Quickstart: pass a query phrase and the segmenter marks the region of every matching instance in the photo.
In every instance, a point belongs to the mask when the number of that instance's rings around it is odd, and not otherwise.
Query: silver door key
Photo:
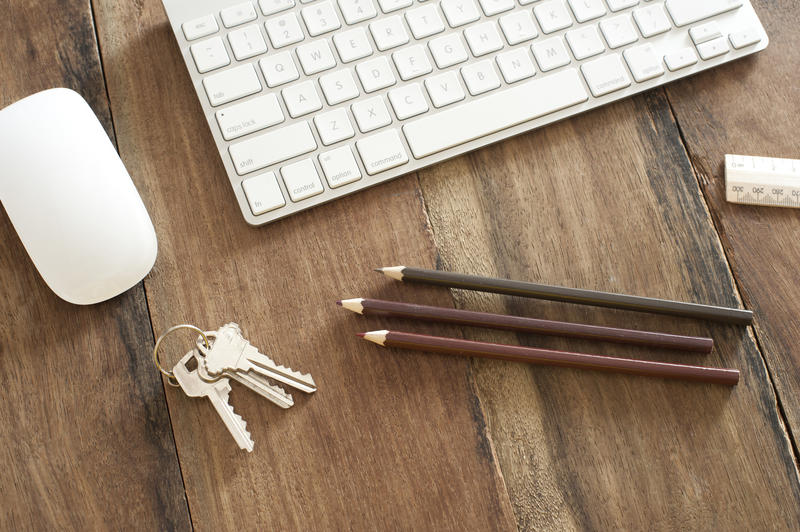
[[[316,391],[316,385],[310,374],[303,374],[281,365],[276,364],[271,358],[261,353],[244,338],[238,325],[234,323],[228,323],[215,332],[206,332],[207,337],[214,340],[210,350],[205,345],[203,339],[198,339],[198,348],[205,356],[206,369],[211,376],[254,373],[280,382],[307,393],[312,393]]]
[[[202,361],[196,359],[196,351],[192,350],[183,357],[173,369],[173,375],[183,390],[189,397],[208,397],[217,412],[241,449],[252,452],[254,443],[246,429],[246,423],[243,418],[234,412],[232,407],[229,403],[229,393],[231,389],[228,377],[221,376],[211,382],[202,379],[197,368],[190,370],[186,365],[193,359],[199,366]]]
[[[243,419],[234,412],[228,401],[231,388],[229,379],[232,378],[281,407],[288,408],[293,405],[293,398],[280,387],[271,383],[268,379],[273,379],[309,393],[316,391],[316,386],[312,377],[276,364],[268,357],[262,354],[244,338],[237,324],[230,323],[213,332],[205,332],[193,325],[183,324],[170,327],[157,339],[153,351],[153,357],[156,367],[168,378],[167,383],[173,386],[180,386],[189,397],[208,397],[240,448],[252,452],[254,445]],[[185,355],[170,372],[161,365],[158,354],[160,346],[165,337],[174,332],[183,329],[190,329],[200,334],[196,348]]]
[[[255,373],[250,373],[230,371],[226,371],[219,375],[211,375],[208,371],[206,361],[206,357],[198,355],[198,372],[201,378],[207,381],[212,381],[220,378],[220,375],[238,382],[259,395],[269,400],[278,406],[285,409],[291,407],[294,403],[292,396],[279,387],[272,384],[266,379]]]

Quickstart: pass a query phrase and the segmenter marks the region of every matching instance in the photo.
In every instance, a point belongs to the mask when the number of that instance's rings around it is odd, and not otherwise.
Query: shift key
[[[665,5],[671,16],[676,26],[685,26],[725,12],[740,8],[743,4],[742,0],[667,0]]]
[[[229,152],[238,175],[244,175],[257,170],[315,150],[317,145],[307,121],[303,121],[230,145]]]

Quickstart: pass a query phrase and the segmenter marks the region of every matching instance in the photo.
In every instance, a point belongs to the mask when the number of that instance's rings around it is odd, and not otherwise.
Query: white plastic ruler
[[[726,197],[727,201],[736,203],[783,207],[800,208],[800,160],[725,154],[725,161]]]

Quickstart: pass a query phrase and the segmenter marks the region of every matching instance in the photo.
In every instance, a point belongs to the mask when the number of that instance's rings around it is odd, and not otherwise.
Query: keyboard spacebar
[[[524,83],[414,121],[403,126],[403,131],[414,156],[418,159],[496,132],[524,122],[588,100],[588,95],[576,69],[569,69]]]

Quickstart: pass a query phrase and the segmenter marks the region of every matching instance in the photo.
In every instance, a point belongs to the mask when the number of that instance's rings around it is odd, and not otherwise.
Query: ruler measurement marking
[[[800,208],[800,169],[797,160],[737,155],[726,155],[725,169],[726,189],[726,200],[735,203],[781,207]]]

